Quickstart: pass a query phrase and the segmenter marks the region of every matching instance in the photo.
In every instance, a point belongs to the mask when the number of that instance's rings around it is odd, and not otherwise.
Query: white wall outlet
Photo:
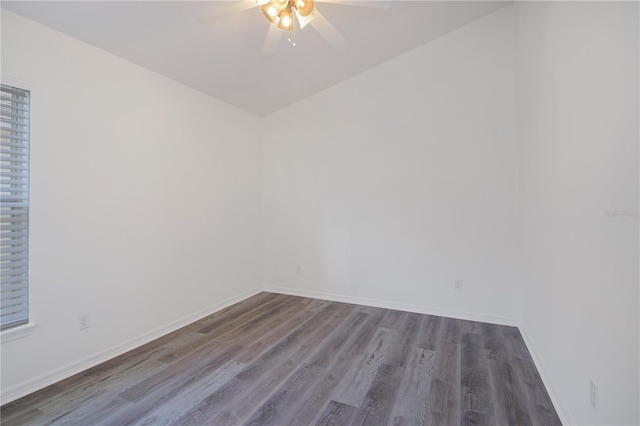
[[[78,322],[79,330],[81,330],[89,328],[91,324],[91,321],[90,314],[86,313],[85,314],[81,314],[78,319]]]
[[[463,282],[460,280],[456,280],[455,283],[455,290],[458,291],[462,291],[463,289]]]
[[[301,267],[298,263],[298,265],[296,265],[296,270],[297,274],[301,274]]]
[[[590,403],[594,410],[597,410],[598,402],[598,387],[596,383],[595,384],[593,380],[590,380]]]

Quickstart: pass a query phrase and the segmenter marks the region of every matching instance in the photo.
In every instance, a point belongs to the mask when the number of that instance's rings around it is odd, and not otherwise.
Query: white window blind
[[[1,266],[0,301],[0,328],[4,330],[28,322],[28,267],[29,181],[29,131],[30,95],[28,91],[0,84],[0,126],[1,130],[0,149],[0,211],[1,215],[0,228],[0,262]]]

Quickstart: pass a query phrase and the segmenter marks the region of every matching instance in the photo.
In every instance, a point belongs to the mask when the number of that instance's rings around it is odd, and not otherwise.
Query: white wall
[[[24,81],[32,90],[31,178],[31,244],[30,277],[32,318],[38,324],[30,336],[2,344],[2,402],[172,329],[257,290],[260,283],[260,154],[257,118],[100,50],[3,10],[2,15],[2,75]],[[78,315],[91,313],[92,328],[78,332]]]
[[[522,181],[521,203],[524,265],[523,328],[545,373],[570,422],[581,424],[639,424],[639,360],[638,261],[639,257],[638,216],[606,217],[605,210],[637,210],[639,186],[638,161],[639,128],[638,3],[590,2],[518,3],[516,7],[518,35],[518,110]],[[597,411],[590,407],[589,379],[598,384],[599,405]]]
[[[264,119],[264,281],[266,288],[298,294],[308,294],[461,317],[513,323],[519,314],[517,239],[517,145],[515,141],[514,11],[508,7]],[[464,291],[454,292],[454,281],[463,280]]]
[[[638,3],[518,3],[260,121],[260,120],[101,51],[4,11],[2,15],[2,73],[27,83],[33,92],[31,268],[32,314],[38,325],[29,336],[2,344],[2,398],[11,398],[164,332],[254,291],[261,280],[264,288],[505,323],[519,322],[561,413],[567,420],[582,423],[638,423],[638,280],[638,217],[606,217],[604,211],[638,209]],[[599,411],[589,407],[589,378],[599,385]],[[77,332],[77,315],[91,312],[92,328]],[[259,271],[261,232],[264,236],[262,277]],[[452,290],[457,279],[465,284],[462,293]],[[259,135],[265,134],[261,161]]]

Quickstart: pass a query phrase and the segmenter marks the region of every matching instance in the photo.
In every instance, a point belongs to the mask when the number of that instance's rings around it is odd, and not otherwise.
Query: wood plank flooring
[[[561,424],[519,332],[516,328],[270,293],[261,293],[186,327],[100,365],[1,407],[2,425],[228,425],[235,424],[258,425],[555,425]]]

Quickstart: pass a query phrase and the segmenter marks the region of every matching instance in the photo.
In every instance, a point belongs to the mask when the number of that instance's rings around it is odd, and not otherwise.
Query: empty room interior
[[[639,2],[243,0],[235,1],[1,1],[2,142],[2,264],[1,399],[3,424],[261,424],[290,425],[313,424],[591,424],[640,424],[639,159],[640,121]]]

